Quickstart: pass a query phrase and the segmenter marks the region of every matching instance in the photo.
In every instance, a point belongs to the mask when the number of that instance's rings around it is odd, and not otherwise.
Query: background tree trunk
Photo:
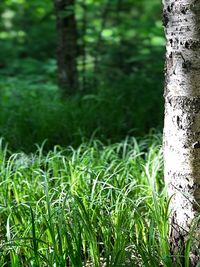
[[[88,21],[87,14],[88,12],[87,7],[87,3],[84,1],[78,4],[80,5],[83,11],[81,27],[82,38],[81,39],[81,49],[82,63],[81,74],[82,80],[81,89],[84,93],[86,91],[87,87],[86,71],[87,63],[87,44],[85,38],[85,37],[87,33]]]
[[[93,71],[94,81],[94,87],[96,87],[97,83],[98,68],[99,62],[99,55],[102,53],[98,53],[102,50],[103,43],[103,39],[102,34],[105,28],[109,13],[110,4],[110,0],[106,1],[105,5],[102,11],[101,18],[101,25],[99,33],[98,31],[95,47],[93,52],[94,60],[94,67]]]
[[[54,0],[55,9],[56,13],[57,25],[57,54],[58,76],[58,81],[59,85],[63,91],[63,95],[73,94],[77,91],[78,87],[77,61],[78,49],[77,45],[78,38],[76,21],[74,9],[75,9],[75,0]]]
[[[173,255],[180,253],[183,255],[185,243],[188,239],[191,228],[192,222],[199,210],[200,198],[200,2],[195,0],[163,0],[164,6],[163,21],[165,28],[167,42],[165,78],[166,78],[165,91],[165,115],[164,140],[165,179],[169,187],[169,194],[173,196],[171,204],[172,211],[171,218],[171,233],[170,237],[172,252]],[[196,249],[200,244],[200,230],[198,224],[193,235],[194,241],[190,258],[190,266],[195,266],[199,259],[196,253]],[[184,264],[184,257],[182,257],[181,264]],[[174,257],[175,263],[178,259]]]

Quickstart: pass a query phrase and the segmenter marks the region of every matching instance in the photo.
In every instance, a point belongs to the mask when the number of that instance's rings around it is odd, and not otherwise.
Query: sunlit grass
[[[13,154],[9,152],[7,148],[1,148],[0,153],[1,186],[0,203],[0,233],[1,237],[0,256],[0,266],[93,266],[97,267],[104,266],[110,267],[125,266],[172,266],[168,241],[168,202],[165,189],[163,185],[162,158],[159,136],[147,138],[139,142],[132,138],[128,138],[121,143],[105,146],[100,141],[93,141],[83,144],[76,150],[71,147],[64,149],[57,146],[51,151],[45,154],[42,147],[38,147],[36,153],[29,155],[23,153]]]

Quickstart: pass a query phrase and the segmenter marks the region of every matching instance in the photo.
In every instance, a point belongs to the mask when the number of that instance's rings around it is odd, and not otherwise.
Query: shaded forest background
[[[49,0],[6,0],[0,2],[0,14],[1,18],[0,27],[0,134],[13,150],[23,149],[28,152],[33,151],[36,143],[40,144],[46,139],[45,149],[52,148],[56,143],[63,146],[70,145],[77,146],[83,141],[94,137],[104,142],[117,142],[128,135],[141,136],[146,134],[152,129],[162,129],[163,111],[163,86],[164,38],[161,19],[161,5],[160,0],[77,0],[73,9],[68,9],[60,15],[65,17],[74,12],[77,25],[77,43],[76,58],[78,82],[76,93],[63,97],[58,85],[56,55],[58,37],[56,27],[56,18],[53,1]]]

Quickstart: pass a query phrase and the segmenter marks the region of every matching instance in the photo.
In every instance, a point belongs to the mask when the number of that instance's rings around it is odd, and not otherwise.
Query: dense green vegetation
[[[56,34],[55,17],[52,2],[48,0],[42,1],[16,1],[8,0],[0,3],[0,12],[2,19],[0,26],[0,115],[0,133],[14,150],[22,149],[28,151],[33,151],[35,142],[40,144],[47,138],[46,149],[51,148],[55,145],[79,145],[83,140],[89,140],[94,134],[99,140],[117,142],[129,135],[143,136],[152,128],[162,129],[163,107],[162,107],[164,42],[161,18],[161,10],[160,1],[156,0],[150,1],[144,1],[130,0],[125,3],[119,0],[107,1],[102,0],[94,1],[90,0],[84,1],[80,0],[76,2],[76,16],[78,25],[79,43],[78,69],[79,73],[79,93],[75,96],[60,100],[60,91],[56,84]]]
[[[87,140],[94,136],[106,143],[108,139],[112,142],[119,141],[129,135],[143,135],[156,126],[161,126],[162,113],[159,111],[160,99],[154,94],[153,90],[159,89],[161,83],[144,80],[141,84],[137,77],[127,78],[122,76],[119,81],[113,81],[112,85],[108,82],[100,87],[93,93],[71,97],[65,100],[60,100],[59,92],[55,84],[44,77],[34,75],[34,77],[28,76],[29,80],[23,77],[9,77],[0,82],[2,89],[0,93],[0,133],[14,150],[21,149],[28,151],[34,151],[36,142],[40,144],[47,138],[46,149],[51,148],[56,144],[65,145],[79,145],[83,140]],[[137,87],[138,90],[134,90],[133,85]],[[149,91],[145,90],[149,87]],[[145,75],[142,72],[141,76]],[[153,102],[152,106],[151,98]]]
[[[169,203],[163,181],[161,142],[161,135],[163,116],[163,80],[164,42],[161,18],[161,4],[159,0],[111,0],[77,0],[75,4],[75,13],[77,24],[77,67],[79,84],[76,94],[63,98],[57,80],[56,45],[57,41],[56,18],[52,0],[6,0],[0,2],[0,134],[2,138],[0,152],[0,266],[12,267],[29,266],[116,267],[146,266],[144,267],[172,266],[168,236]],[[191,243],[189,239],[185,249],[185,267],[189,266],[188,256]],[[66,16],[71,10],[65,10],[60,16]],[[179,255],[177,253],[177,266],[181,266]]]
[[[103,145],[100,141],[94,140],[89,143],[84,143],[76,149],[69,147],[65,149],[57,146],[51,151],[44,153],[43,147],[39,147],[35,153],[28,156],[23,153],[12,154],[8,149],[1,146],[0,160],[1,168],[1,176],[0,217],[1,227],[0,262],[1,266],[71,266],[75,267],[88,266],[132,267],[137,266],[153,267],[164,266],[168,267],[173,266],[171,259],[168,238],[169,228],[168,221],[169,211],[168,206],[169,202],[163,182],[161,143],[161,135],[151,135],[139,142],[133,138],[128,138],[121,142],[107,146]],[[189,252],[192,240],[188,240],[185,250],[185,267],[189,265]],[[183,266],[177,253],[177,266]]]
[[[160,266],[171,266],[169,247],[167,239],[168,229],[168,205],[162,177],[162,160],[159,136],[150,136],[139,143],[132,137],[121,142],[106,147],[100,141],[93,141],[83,144],[76,150],[71,147],[63,149],[58,146],[45,155],[42,146],[38,148],[36,153],[29,156],[23,153],[12,154],[6,149],[2,149],[0,154],[1,170],[1,195],[0,199],[1,205],[1,251],[0,262],[1,266],[72,266],[76,267],[83,266],[103,266],[103,261],[108,266]]]

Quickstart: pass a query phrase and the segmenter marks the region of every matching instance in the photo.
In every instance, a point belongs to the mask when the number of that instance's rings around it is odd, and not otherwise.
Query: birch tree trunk
[[[78,80],[77,65],[78,43],[77,45],[78,40],[77,27],[74,9],[75,7],[75,0],[54,0],[54,4],[55,8],[57,25],[57,54],[58,76],[58,81],[59,85],[62,90],[64,95],[74,94],[78,88]]]
[[[174,262],[178,261],[175,254],[179,253],[183,256],[185,247],[185,243],[189,237],[189,233],[191,229],[192,222],[200,210],[200,127],[200,0],[163,0],[164,7],[163,18],[167,43],[166,50],[165,85],[165,114],[164,137],[164,150],[165,180],[168,185],[169,191],[169,195],[173,195],[171,205],[172,212],[171,215],[171,231],[170,238],[172,253],[174,255]],[[190,255],[190,266],[196,266],[196,263],[200,260],[196,252],[200,245],[200,230],[198,224],[193,235],[194,241]],[[181,264],[185,264],[182,256]]]

